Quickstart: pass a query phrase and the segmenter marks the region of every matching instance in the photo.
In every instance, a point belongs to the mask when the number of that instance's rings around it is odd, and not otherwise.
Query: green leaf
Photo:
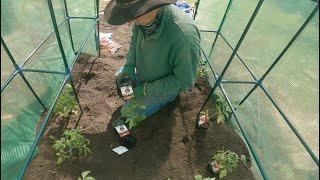
[[[217,119],[217,123],[225,122],[224,121],[224,116],[220,114],[221,115],[218,115]]]
[[[222,178],[226,176],[227,174],[227,169],[226,171],[225,169],[221,171],[219,175],[219,178]]]
[[[194,179],[195,177],[195,180],[202,180],[202,175],[195,175]]]
[[[213,96],[213,101],[218,101],[216,100],[220,99],[220,96],[217,94],[215,93],[211,96]]]
[[[129,119],[126,119],[125,123],[127,123],[132,119],[127,118]]]
[[[57,164],[59,165],[63,162],[63,158],[61,157],[60,156],[57,160]]]
[[[85,171],[81,173],[82,177],[84,178],[92,171]]]
[[[87,180],[95,180],[95,178],[90,176],[85,178]]]
[[[244,164],[246,164],[246,156],[245,155],[241,155],[241,159]]]
[[[223,113],[224,118],[227,119],[229,118],[229,113],[225,111]]]
[[[130,121],[129,122],[129,129],[131,129],[134,125],[134,121],[132,120]]]

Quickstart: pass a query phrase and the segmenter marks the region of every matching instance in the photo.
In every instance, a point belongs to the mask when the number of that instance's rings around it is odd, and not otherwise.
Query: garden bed
[[[124,25],[119,27],[107,26],[101,23],[101,32],[114,32],[113,40],[122,45],[121,49],[113,55],[103,50],[100,58],[96,58],[86,55],[82,55],[75,65],[73,74],[81,103],[84,112],[79,120],[77,115],[73,115],[65,120],[60,117],[54,117],[47,129],[45,135],[40,143],[40,152],[32,162],[26,174],[26,179],[77,179],[83,171],[91,171],[91,175],[98,179],[194,179],[195,175],[200,174],[205,177],[209,176],[207,165],[215,153],[220,150],[230,150],[249,157],[248,150],[238,135],[223,123],[217,124],[211,121],[210,127],[206,130],[195,128],[196,116],[206,96],[203,90],[196,87],[188,92],[183,93],[174,101],[152,116],[147,118],[140,126],[132,131],[133,135],[137,138],[137,144],[133,149],[119,156],[110,149],[120,145],[118,136],[109,122],[119,116],[119,108],[123,105],[123,101],[117,97],[114,75],[118,68],[124,64],[130,41],[131,31],[131,25]],[[55,153],[52,147],[54,140],[59,138],[65,129],[76,129],[81,131],[90,142],[90,148],[92,152],[88,157],[81,159],[73,159],[63,162],[61,166],[57,166]],[[254,179],[250,167],[250,159],[246,165],[240,162],[237,169],[227,175],[226,179]]]

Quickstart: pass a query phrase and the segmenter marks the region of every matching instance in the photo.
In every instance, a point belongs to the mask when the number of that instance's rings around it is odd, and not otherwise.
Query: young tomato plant
[[[210,117],[209,114],[209,110],[204,110],[206,111],[200,111],[200,115],[197,123],[197,127],[206,128],[208,128],[209,124]]]
[[[197,73],[197,77],[199,78],[203,78],[206,76],[205,72],[206,74],[206,69],[204,68],[198,68]]]
[[[217,112],[215,114],[217,118],[217,123],[224,122],[228,121],[231,117],[232,113],[228,108],[228,104],[227,103],[224,99],[220,94],[214,93],[213,95],[213,99],[216,109]]]
[[[202,78],[206,77],[207,73],[206,75],[207,71],[207,66],[206,62],[202,61],[201,61],[198,66],[197,71],[197,76],[198,78]]]
[[[75,156],[82,157],[86,156],[91,152],[88,146],[90,144],[89,140],[85,139],[83,135],[79,132],[75,130],[65,130],[60,139],[55,141],[53,148],[56,152],[56,156],[58,157],[56,164],[59,165],[63,162],[71,157]]]
[[[131,129],[138,126],[146,117],[145,116],[138,113],[137,111],[141,110],[146,109],[146,106],[138,104],[136,101],[132,100],[131,101],[126,107],[121,110],[121,116],[126,119],[125,123],[129,123],[129,129]]]
[[[232,172],[238,166],[238,162],[241,160],[244,164],[246,163],[246,159],[245,155],[241,155],[240,158],[236,153],[229,150],[225,151],[218,151],[212,158],[213,162],[219,170],[219,178],[222,178],[226,176],[228,172]]]
[[[81,177],[78,178],[78,180],[95,180],[95,178],[87,175],[89,175],[90,172],[91,174],[91,171],[85,171],[81,173]]]
[[[64,89],[56,105],[54,112],[54,114],[60,116],[64,119],[68,117],[69,115],[73,114],[77,114],[77,103],[75,98],[73,94],[73,90],[71,85],[70,84],[66,84]]]

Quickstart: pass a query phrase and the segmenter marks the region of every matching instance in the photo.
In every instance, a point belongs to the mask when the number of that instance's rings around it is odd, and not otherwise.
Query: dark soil
[[[133,149],[119,156],[110,149],[120,145],[118,136],[109,122],[119,115],[119,109],[124,102],[117,96],[114,75],[118,68],[124,64],[129,45],[132,25],[125,25],[117,27],[101,25],[101,32],[114,32],[113,40],[121,44],[122,48],[113,55],[103,50],[101,58],[96,58],[85,55],[81,56],[75,65],[73,74],[76,86],[84,112],[80,118],[74,114],[65,121],[58,117],[52,119],[40,144],[40,152],[32,162],[26,174],[26,179],[77,179],[83,171],[91,170],[91,175],[98,179],[194,179],[194,175],[201,174],[207,177],[209,174],[206,167],[214,153],[220,150],[230,150],[240,154],[244,154],[249,157],[248,150],[239,136],[224,124],[217,124],[211,121],[209,129],[195,129],[196,116],[205,98],[204,91],[208,92],[208,88],[194,88],[188,92],[181,93],[180,97],[143,122],[140,126],[132,131],[133,135],[137,138],[137,144]],[[56,158],[52,146],[55,139],[59,138],[64,129],[75,129],[81,130],[90,141],[91,154],[85,159],[74,159],[64,163],[60,168],[55,164]],[[249,167],[250,161],[246,166],[240,163],[238,168],[224,179],[254,179]]]

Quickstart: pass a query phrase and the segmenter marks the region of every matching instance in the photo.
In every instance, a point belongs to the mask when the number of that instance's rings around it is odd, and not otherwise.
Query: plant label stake
[[[125,100],[128,100],[133,98],[134,97],[133,88],[133,83],[130,77],[129,76],[125,76],[127,77],[124,77],[121,81],[117,83],[117,87],[119,96]]]
[[[198,119],[197,118],[196,127],[198,128],[202,128],[207,129],[209,126],[209,114],[206,112],[200,112],[200,115]]]
[[[130,133],[126,126],[123,124],[121,125],[115,127],[115,128],[117,132],[121,138],[125,136],[130,135]]]
[[[215,175],[218,175],[220,172],[220,167],[219,163],[218,163],[215,161],[211,162],[208,164],[208,170]]]
[[[118,154],[119,155],[120,155],[128,151],[128,149],[126,147],[122,146],[118,146],[118,147],[111,149]]]

